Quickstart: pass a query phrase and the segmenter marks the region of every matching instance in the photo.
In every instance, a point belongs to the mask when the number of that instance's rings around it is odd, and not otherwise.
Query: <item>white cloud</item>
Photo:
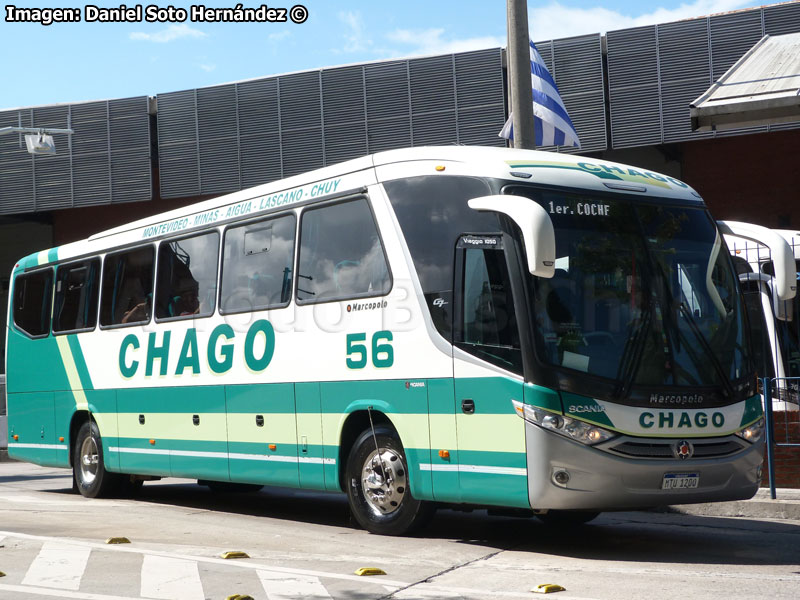
[[[174,24],[161,31],[153,33],[133,32],[129,34],[129,39],[137,41],[146,41],[158,43],[166,43],[185,38],[195,38],[195,39],[207,37],[206,33],[197,29],[194,29],[185,24],[174,25]]]
[[[199,64],[199,66],[203,71],[207,72],[211,72],[215,70],[217,65],[213,64]]]
[[[458,39],[442,39],[445,32],[444,28],[429,28],[431,29],[418,30],[400,29],[390,32],[387,36],[390,41],[410,47],[401,53],[415,55],[442,54],[460,52],[503,46],[505,45],[505,40],[499,37],[487,36]]]
[[[529,7],[529,27],[531,38],[535,40],[547,40],[586,34],[599,33],[632,27],[662,23],[734,10],[750,4],[747,0],[695,0],[694,2],[684,3],[674,8],[666,8],[660,7],[650,12],[636,16],[628,15],[599,6],[592,8],[580,8],[565,6],[556,1],[550,2],[547,6]]]
[[[365,29],[361,13],[357,11],[338,12],[338,19],[345,25],[348,30],[343,36],[345,44],[340,48],[334,49],[333,52],[337,54],[346,53],[355,53],[367,51],[372,45],[372,41],[369,37],[365,35]]]

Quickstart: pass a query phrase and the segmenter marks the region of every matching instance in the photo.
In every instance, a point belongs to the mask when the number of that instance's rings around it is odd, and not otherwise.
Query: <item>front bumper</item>
[[[526,422],[526,431],[529,497],[531,506],[535,510],[554,509],[606,510],[626,508],[646,508],[677,504],[684,504],[747,499],[753,496],[759,487],[764,445],[760,443],[754,444],[731,456],[711,459],[639,459],[617,456],[608,452],[584,445]],[[699,485],[696,489],[661,490],[665,473],[695,473],[699,475]],[[562,485],[555,482],[553,475],[559,471],[569,472],[569,481]]]

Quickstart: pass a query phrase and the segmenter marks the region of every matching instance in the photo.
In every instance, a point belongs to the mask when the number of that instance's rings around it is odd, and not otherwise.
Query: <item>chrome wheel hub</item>
[[[377,515],[384,515],[391,514],[400,507],[407,489],[407,474],[403,459],[396,451],[386,448],[382,448],[372,452],[365,461],[362,470],[361,480],[364,496],[371,510]]]
[[[80,452],[80,463],[81,477],[86,484],[90,484],[96,479],[98,468],[98,450],[96,442],[94,438],[90,436],[83,440]]]

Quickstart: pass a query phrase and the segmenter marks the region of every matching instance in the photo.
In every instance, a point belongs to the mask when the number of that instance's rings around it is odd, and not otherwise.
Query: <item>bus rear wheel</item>
[[[402,445],[393,429],[383,426],[377,426],[374,431],[367,429],[358,437],[350,451],[347,463],[347,494],[352,515],[361,526],[372,533],[387,535],[401,535],[412,531],[423,523],[432,513],[433,507],[428,503],[416,499],[410,494],[407,462]]]
[[[73,458],[73,474],[75,485],[82,496],[92,498],[109,496],[117,489],[118,477],[115,473],[111,473],[105,470],[102,446],[102,442],[98,427],[94,421],[86,421],[81,426],[76,437]]]

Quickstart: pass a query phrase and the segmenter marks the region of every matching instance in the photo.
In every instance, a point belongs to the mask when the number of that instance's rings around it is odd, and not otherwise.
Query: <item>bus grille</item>
[[[638,458],[674,460],[673,447],[673,442],[641,442],[628,440],[610,447],[609,450],[626,456]],[[731,439],[722,441],[692,441],[693,450],[693,458],[698,459],[723,457],[734,454],[744,449],[745,446]]]

